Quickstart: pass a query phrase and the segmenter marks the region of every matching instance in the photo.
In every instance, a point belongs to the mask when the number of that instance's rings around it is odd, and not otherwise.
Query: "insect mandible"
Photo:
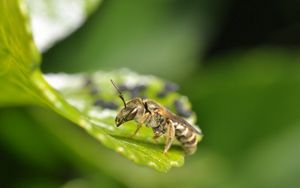
[[[137,123],[137,128],[132,136],[132,137],[136,135],[140,129],[143,124],[152,129],[154,134],[153,139],[156,139],[163,135],[166,137],[163,153],[166,154],[170,148],[175,138],[180,142],[186,154],[193,154],[197,149],[197,144],[202,136],[201,130],[193,126],[182,118],[176,115],[164,107],[153,100],[150,99],[134,98],[126,102],[122,93],[118,87],[112,79],[111,82],[119,94],[119,96],[122,101],[124,106],[117,114],[115,121],[117,127],[128,121],[135,120]]]

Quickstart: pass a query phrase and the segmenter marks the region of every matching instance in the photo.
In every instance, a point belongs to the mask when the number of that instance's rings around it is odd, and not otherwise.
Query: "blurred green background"
[[[180,85],[180,92],[188,96],[198,117],[198,124],[206,135],[198,147],[198,151],[195,155],[187,157],[185,167],[173,169],[168,174],[162,174],[148,168],[138,166],[103,147],[81,129],[50,111],[36,107],[12,107],[0,109],[0,187],[64,187],[68,188],[95,187],[252,187],[298,187],[300,183],[300,65],[300,4],[293,0],[265,2],[257,1],[231,1],[161,0],[145,1],[131,0],[124,1],[111,0],[103,1],[101,5],[85,24],[74,33],[44,53],[42,68],[43,72],[74,72],[102,70],[112,70],[126,67],[143,74],[151,74],[176,82]],[[109,153],[109,158],[101,157],[102,152]]]

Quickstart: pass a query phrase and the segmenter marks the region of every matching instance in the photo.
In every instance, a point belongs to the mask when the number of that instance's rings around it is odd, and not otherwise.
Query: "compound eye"
[[[128,113],[124,119],[127,121],[134,119],[137,113],[138,109],[136,108],[133,109]]]

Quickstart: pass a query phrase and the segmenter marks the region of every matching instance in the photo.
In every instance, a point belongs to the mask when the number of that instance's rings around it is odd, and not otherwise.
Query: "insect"
[[[124,123],[128,121],[135,120],[137,123],[137,128],[132,136],[135,136],[140,129],[143,124],[148,127],[152,128],[154,134],[153,139],[156,139],[163,135],[166,137],[163,153],[166,154],[170,148],[175,138],[180,142],[186,154],[193,154],[197,149],[197,144],[199,139],[202,134],[200,130],[190,124],[182,118],[174,114],[164,107],[153,100],[147,99],[138,98],[134,98],[126,102],[120,90],[112,79],[111,82],[119,94],[120,99],[123,101],[124,106],[118,113],[115,119],[116,126],[118,127]]]

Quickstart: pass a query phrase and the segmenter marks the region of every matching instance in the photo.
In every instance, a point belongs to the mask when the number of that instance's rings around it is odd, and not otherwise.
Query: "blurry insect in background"
[[[124,106],[118,113],[115,119],[116,126],[118,127],[124,123],[128,121],[135,120],[137,123],[137,128],[132,136],[135,136],[140,129],[143,124],[144,124],[148,127],[152,128],[154,134],[153,139],[156,139],[163,135],[167,136],[166,137],[165,145],[163,153],[166,154],[170,148],[175,138],[180,142],[186,154],[193,154],[197,149],[197,144],[202,134],[201,130],[191,125],[187,121],[171,112],[167,109],[161,105],[154,101],[150,99],[134,98],[126,102],[118,86],[117,86],[112,79],[111,81],[113,85],[119,94],[120,99],[123,101]]]

